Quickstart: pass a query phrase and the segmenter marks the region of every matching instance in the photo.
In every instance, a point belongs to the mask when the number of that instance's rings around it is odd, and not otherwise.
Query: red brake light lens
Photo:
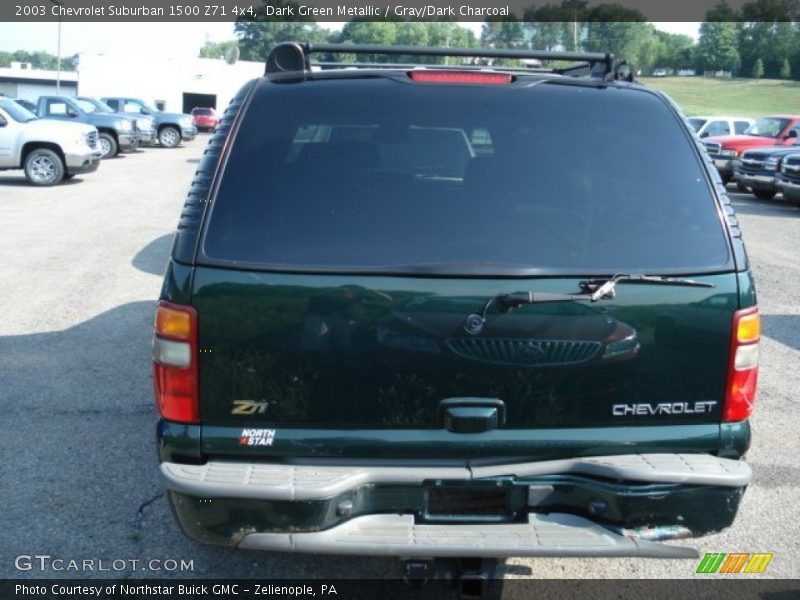
[[[734,313],[725,400],[723,408],[722,420],[728,422],[745,420],[751,416],[755,402],[758,373],[758,357],[760,334],[760,315],[757,307],[751,307]]]
[[[410,71],[409,76],[413,81],[428,83],[451,83],[501,85],[510,84],[513,80],[513,76],[508,74],[496,73],[464,72],[434,71],[419,70],[419,71]]]
[[[164,419],[184,423],[200,423],[198,383],[197,319],[197,311],[193,307],[161,301],[158,305],[155,322],[155,334],[153,344],[154,386],[157,409]]]

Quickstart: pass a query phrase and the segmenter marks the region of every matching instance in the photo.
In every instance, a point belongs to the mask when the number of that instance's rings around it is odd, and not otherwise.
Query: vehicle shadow
[[[758,216],[783,217],[790,218],[800,218],[800,209],[794,204],[784,201],[780,196],[776,199],[770,200],[761,200],[749,195],[741,194],[730,194],[731,202],[737,214],[742,214]]]
[[[33,188],[37,187],[28,182],[24,175],[14,176],[16,175],[4,175],[0,177],[0,186]],[[49,186],[52,189],[57,189],[62,186],[69,186],[78,184],[84,181],[80,175],[73,178],[64,180],[56,186]],[[42,189],[48,189],[48,185],[41,188]]]
[[[168,573],[169,577],[282,578],[385,578],[391,573],[393,561],[383,558],[322,557],[277,553],[254,553],[202,545],[187,539],[179,530],[169,510],[158,475],[155,434],[157,415],[153,401],[151,367],[151,338],[155,301],[139,301],[123,304],[65,329],[32,334],[0,336],[0,432],[7,473],[31,473],[27,476],[5,480],[3,496],[4,550],[9,557],[27,553],[32,548],[47,549],[48,554],[65,557],[91,555],[109,564],[120,558],[153,559],[185,559],[193,561],[192,571]],[[15,576],[12,561],[0,561],[0,578]],[[117,576],[146,577],[155,575],[138,569],[130,573],[113,573]],[[74,577],[103,575],[65,571],[54,575]]]
[[[762,331],[763,335],[796,350],[800,350],[800,315],[776,315],[762,314]]]
[[[149,243],[136,254],[133,259],[131,265],[142,271],[150,274],[162,276],[165,272],[171,249],[174,237],[174,233],[170,233],[155,239]]]

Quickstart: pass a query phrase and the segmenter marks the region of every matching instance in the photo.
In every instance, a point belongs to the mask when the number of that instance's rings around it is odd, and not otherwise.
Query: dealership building
[[[264,62],[237,61],[231,64],[222,59],[198,58],[139,58],[129,55],[88,54],[83,52],[79,57],[78,88],[80,95],[97,97],[110,96],[123,96],[140,98],[148,103],[166,111],[188,113],[193,107],[210,107],[223,111],[241,86],[249,80],[264,75]]]
[[[30,63],[11,61],[10,67],[0,68],[0,94],[12,98],[19,98],[34,101],[41,95],[56,94],[59,88],[62,95],[72,96],[76,94],[78,83],[78,73],[73,71],[54,71],[33,69]]]
[[[237,61],[231,64],[222,59],[194,58],[139,58],[129,55],[93,54],[81,53],[78,60],[78,72],[34,70],[27,63],[12,63],[12,68],[0,68],[0,95],[34,101],[41,95],[53,95],[57,93],[57,79],[60,79],[60,93],[67,96],[82,95],[95,97],[120,96],[140,98],[162,110],[188,113],[193,107],[211,107],[223,111],[237,91],[249,80],[264,75],[264,62]]]

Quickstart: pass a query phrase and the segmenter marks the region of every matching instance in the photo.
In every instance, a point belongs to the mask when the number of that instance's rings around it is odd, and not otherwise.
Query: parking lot
[[[0,173],[0,401],[0,451],[4,506],[0,577],[151,577],[380,578],[397,575],[394,561],[385,559],[258,554],[198,545],[181,535],[170,513],[157,478],[150,353],[152,317],[171,240],[185,194],[208,137],[203,136],[177,149],[150,148],[102,162],[99,171],[52,188],[33,188],[18,171]],[[756,278],[764,326],[758,403],[753,423],[753,443],[748,459],[755,473],[734,527],[718,535],[682,542],[705,552],[774,552],[765,576],[788,578],[799,577],[800,525],[795,512],[800,501],[800,428],[797,415],[800,384],[800,267],[797,248],[800,210],[776,200],[763,202],[748,195],[732,194]],[[508,577],[600,578],[605,577],[693,577],[696,560],[549,559],[505,561],[501,571]],[[15,556],[43,555],[70,560],[128,561],[124,568],[107,571],[16,570]],[[164,560],[192,561],[192,569],[166,571]]]

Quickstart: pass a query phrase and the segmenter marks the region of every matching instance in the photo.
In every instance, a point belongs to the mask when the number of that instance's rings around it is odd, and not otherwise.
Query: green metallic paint
[[[495,294],[533,289],[542,292],[579,292],[579,279],[506,280],[273,274],[197,267],[194,275],[192,301],[199,313],[201,402],[204,423],[219,425],[334,427],[440,429],[439,403],[446,398],[468,396],[503,399],[509,428],[608,427],[621,425],[688,424],[718,422],[726,372],[731,314],[738,306],[736,277],[732,274],[700,277],[715,288],[620,285],[615,299],[596,303],[571,302],[528,305],[506,314],[491,311],[483,333],[472,338],[463,329],[464,320]],[[612,416],[612,404],[707,402],[716,402],[710,413]],[[568,356],[580,344],[592,346],[591,353],[543,366],[536,363],[547,340],[558,340],[560,356]],[[234,400],[265,402],[264,411],[249,415],[231,415]]]
[[[512,457],[516,460],[544,460],[585,456],[659,452],[716,453],[719,445],[719,425],[714,423],[694,425],[623,427],[523,429],[500,429],[481,433],[459,434],[440,429],[346,429],[324,428],[307,429],[278,427],[272,445],[258,448],[258,457],[357,458],[448,458]],[[255,455],[252,447],[238,445],[243,427],[203,425],[202,450],[206,456],[224,456],[244,460]]]

